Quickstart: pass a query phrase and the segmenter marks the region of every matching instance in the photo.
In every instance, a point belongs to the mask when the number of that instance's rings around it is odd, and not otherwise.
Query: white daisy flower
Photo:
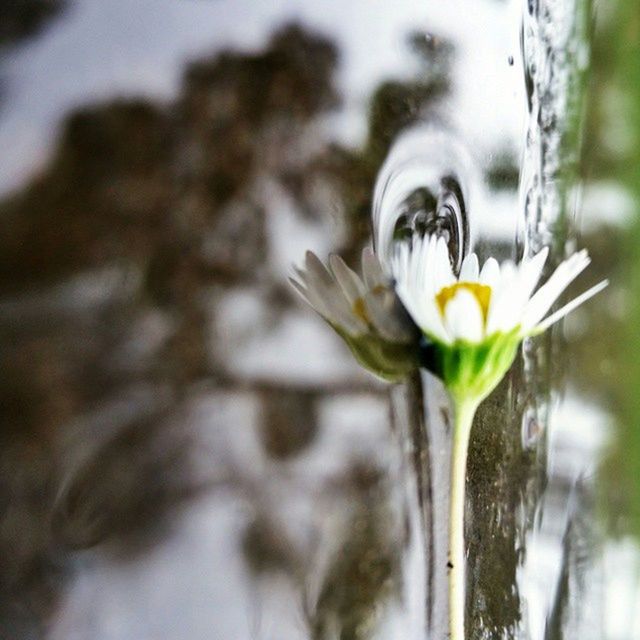
[[[307,252],[304,269],[295,268],[296,277],[290,279],[291,283],[307,303],[326,320],[345,341],[361,364],[383,378],[393,380],[400,379],[418,366],[417,330],[399,301],[389,278],[385,275],[377,258],[371,249],[367,248],[362,253],[362,280],[337,254],[329,257],[329,270],[313,252]]]
[[[522,339],[542,332],[606,286],[606,281],[599,283],[555,312],[547,315],[552,306],[565,289],[591,262],[586,251],[580,251],[561,263],[545,284],[536,291],[548,253],[547,247],[530,259],[525,259],[518,266],[508,260],[501,265],[493,258],[489,258],[480,270],[477,254],[470,254],[464,260],[457,278],[453,272],[446,243],[442,238],[427,236],[399,246],[391,264],[391,270],[396,282],[396,290],[406,309],[434,348],[436,370],[457,400],[481,400],[497,385],[514,359],[517,347]]]
[[[578,252],[560,264],[545,284],[536,290],[548,255],[547,248],[517,265],[508,261],[500,265],[493,257],[487,260],[481,270],[475,253],[465,257],[458,276],[454,276],[445,239],[427,236],[399,246],[390,264],[396,291],[371,249],[364,250],[362,261],[363,280],[337,256],[330,257],[328,270],[311,251],[306,254],[305,269],[296,269],[297,279],[290,280],[298,292],[343,338],[362,365],[386,379],[400,380],[421,363],[440,377],[451,394],[455,411],[452,446],[448,568],[449,584],[449,637],[453,640],[464,640],[464,497],[468,441],[476,409],[500,381],[513,362],[520,342],[526,337],[539,334],[606,286],[606,281],[591,288],[555,312],[548,312],[567,287],[586,267],[590,261],[585,251]],[[417,325],[424,335],[423,349],[419,347]]]
[[[464,502],[467,449],[474,416],[479,404],[498,384],[513,362],[522,338],[540,333],[608,285],[605,280],[583,293],[554,313],[549,314],[551,307],[568,286],[591,262],[585,251],[580,251],[561,263],[545,283],[536,290],[548,255],[546,248],[518,265],[507,261],[500,266],[495,259],[489,258],[480,270],[477,257],[474,253],[465,258],[457,278],[452,271],[447,245],[442,238],[427,237],[399,246],[391,264],[398,295],[423,333],[430,348],[429,368],[441,378],[452,396],[455,412],[452,437],[448,570],[449,592],[449,636],[451,640],[465,640],[465,587]]]

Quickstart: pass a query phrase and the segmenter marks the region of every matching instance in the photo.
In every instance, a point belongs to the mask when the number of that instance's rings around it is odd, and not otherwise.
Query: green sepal
[[[432,352],[433,372],[442,379],[456,403],[480,402],[492,392],[505,375],[515,359],[522,337],[520,326],[507,333],[497,332],[480,343],[474,343],[458,339],[454,344],[446,344],[432,340],[433,346]]]
[[[382,379],[392,382],[398,382],[402,380],[419,366],[417,348],[415,343],[411,342],[406,343],[392,342],[371,334],[356,336],[351,335],[332,323],[328,324],[341,336],[348,346],[356,359],[362,366]]]

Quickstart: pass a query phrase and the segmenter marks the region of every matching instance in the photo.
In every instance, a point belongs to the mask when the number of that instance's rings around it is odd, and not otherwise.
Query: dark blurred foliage
[[[67,4],[65,0],[4,0],[0,5],[0,47],[14,44],[23,39],[35,35],[53,18],[59,15],[61,11]]]
[[[68,548],[87,548],[109,539],[118,539],[118,545],[112,549],[122,556],[132,555],[139,549],[145,549],[145,537],[150,531],[157,535],[158,529],[170,522],[166,518],[173,506],[194,495],[195,488],[188,478],[189,471],[185,451],[190,442],[184,428],[179,427],[160,412],[153,412],[131,421],[81,462],[74,471],[71,482],[63,486],[56,497],[51,525],[55,539]]]
[[[191,438],[184,413],[190,399],[202,383],[227,390],[237,385],[211,340],[216,293],[237,285],[258,284],[279,309],[292,303],[281,283],[268,280],[265,201],[258,187],[261,175],[278,181],[305,216],[321,217],[313,192],[319,182],[330,186],[346,210],[344,253],[355,255],[368,237],[371,196],[376,173],[394,137],[403,128],[423,118],[447,89],[445,77],[451,45],[430,36],[413,36],[412,45],[424,62],[424,74],[412,81],[384,83],[371,98],[368,141],[359,151],[325,143],[310,154],[300,141],[314,119],[339,104],[333,78],[339,55],[333,43],[294,24],[278,30],[263,51],[252,53],[225,51],[186,66],[180,96],[168,107],[133,99],[81,107],[67,117],[49,165],[32,182],[0,203],[4,232],[0,237],[0,323],[2,379],[0,383],[0,481],[3,485],[0,519],[0,599],[12,611],[0,611],[0,619],[11,625],[45,619],[55,602],[55,576],[72,549],[108,543],[125,555],[157,537],[170,510],[202,489],[190,474]],[[379,480],[355,483],[354,537],[345,540],[315,610],[313,628],[321,629],[328,614],[346,617],[344,638],[363,637],[358,630],[394,574],[396,561],[384,536],[384,502],[378,504]],[[256,391],[262,405],[262,445],[273,459],[289,459],[312,442],[316,432],[314,404],[322,391],[289,390],[285,384]],[[286,564],[289,552],[279,547],[270,561],[269,527],[254,523],[244,538],[247,560],[255,568]],[[18,631],[0,636],[22,637]]]
[[[312,442],[316,434],[317,428],[315,412],[315,402],[314,394],[297,391],[284,391],[278,394],[268,393],[263,394],[263,409],[262,434],[264,448],[274,459],[281,459],[289,457],[304,448]]]
[[[219,53],[215,58],[194,63],[186,69],[183,95],[178,102],[178,130],[185,147],[184,165],[181,186],[186,201],[184,214],[189,220],[205,222],[233,198],[240,194],[257,172],[272,169],[286,174],[294,168],[287,164],[285,156],[289,145],[293,145],[302,128],[317,114],[337,105],[338,98],[331,80],[337,63],[337,49],[325,39],[311,34],[296,26],[284,28],[273,36],[269,49],[257,55],[239,55],[230,51]],[[259,213],[249,223],[254,229],[252,234],[263,239],[265,230],[256,224]],[[235,238],[227,238],[232,246],[240,247],[248,240],[244,233]],[[302,175],[309,173],[309,167],[303,166],[298,168]]]
[[[304,561],[294,548],[288,536],[279,526],[277,520],[267,513],[263,512],[255,515],[243,533],[242,542],[242,549],[244,558],[250,570],[256,575],[260,575],[270,572],[279,571],[296,576],[304,565]]]
[[[22,43],[26,39],[36,36],[57,17],[61,15],[67,6],[67,0],[3,0],[0,4],[0,56],[11,50],[11,48]],[[0,68],[0,108],[8,82]]]
[[[308,625],[310,637],[316,640],[339,638],[343,640],[366,640],[372,637],[383,617],[383,607],[391,598],[398,598],[401,591],[400,561],[401,548],[398,538],[402,536],[392,502],[393,488],[386,471],[364,460],[355,459],[343,475],[334,478],[334,487],[345,502],[345,510],[333,518],[341,524],[332,527],[332,537],[320,544],[323,555],[329,547],[330,557],[304,556],[271,513],[259,512],[243,532],[242,545],[244,555],[249,567],[258,577],[275,572],[282,572],[293,578],[297,589],[304,594],[304,602],[290,605],[300,607]]]
[[[5,230],[0,239],[0,333],[2,337],[0,398],[2,493],[6,500],[0,517],[1,599],[4,603],[41,603],[41,610],[24,614],[35,621],[46,614],[45,575],[63,556],[64,547],[86,546],[158,528],[163,512],[195,491],[189,476],[189,438],[184,429],[181,407],[195,383],[221,374],[209,356],[205,288],[213,284],[251,278],[265,258],[264,213],[247,186],[257,172],[278,168],[296,131],[316,113],[337,103],[330,79],[338,57],[334,45],[293,25],[276,33],[264,54],[248,55],[227,53],[192,64],[186,71],[182,96],[167,109],[136,99],[82,108],[68,117],[49,166],[31,184],[0,204]],[[294,446],[282,437],[300,411],[269,402],[267,415],[273,427],[265,445],[280,457]]]
[[[83,109],[68,117],[51,165],[40,178],[9,201],[1,204],[9,232],[2,237],[3,260],[0,275],[0,290],[4,294],[31,292],[87,268],[103,266],[117,260],[130,260],[138,264],[150,260],[176,223],[170,214],[170,202],[174,189],[171,167],[173,137],[170,122],[166,115],[151,105],[141,102],[125,102]]]
[[[345,529],[345,534],[338,542],[338,549],[334,553],[315,602],[309,603],[308,614],[312,640],[323,640],[336,636],[342,640],[367,640],[374,635],[382,614],[381,605],[392,596],[398,597],[400,590],[399,570],[400,560],[399,550],[393,535],[392,514],[390,509],[388,480],[379,470],[360,462],[356,462],[345,481],[345,487],[353,492],[350,521]]]
[[[144,102],[115,103],[84,109],[69,116],[53,161],[44,175],[2,207],[10,232],[3,236],[0,287],[6,293],[26,290],[55,281],[80,269],[107,264],[115,260],[128,260],[144,269],[151,296],[161,302],[174,302],[192,288],[180,291],[189,280],[211,280],[215,274],[238,278],[255,266],[241,261],[258,261],[264,252],[263,221],[245,188],[258,171],[268,169],[268,162],[277,163],[301,125],[318,111],[334,104],[337,99],[329,79],[337,57],[334,47],[322,39],[306,35],[296,26],[276,34],[267,53],[250,57],[223,53],[211,60],[191,64],[185,73],[184,92],[173,108],[163,110]],[[205,231],[228,247],[226,255],[215,252],[208,263],[201,256]],[[221,219],[238,217],[238,207],[231,211],[224,206],[238,196],[250,216],[241,224]],[[229,247],[239,248],[241,254],[230,260]]]

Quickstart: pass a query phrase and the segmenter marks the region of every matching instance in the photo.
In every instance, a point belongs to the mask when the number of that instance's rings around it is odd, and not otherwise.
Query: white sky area
[[[184,62],[221,48],[260,49],[277,26],[294,19],[335,39],[342,55],[337,81],[344,98],[344,108],[327,120],[331,136],[355,145],[365,133],[367,100],[373,89],[385,78],[410,78],[417,70],[417,60],[406,45],[407,34],[418,29],[450,38],[456,46],[457,61],[452,74],[453,90],[447,109],[453,125],[483,162],[484,156],[508,145],[519,145],[524,129],[524,93],[518,41],[520,1],[499,2],[495,0],[398,0],[391,2],[380,0],[324,0],[312,2],[301,0],[77,0],[42,35],[11,51],[3,62],[2,75],[9,81],[0,121],[0,146],[4,151],[0,172],[0,193],[20,186],[46,162],[59,124],[69,110],[83,104],[125,96],[148,96],[169,101],[177,94]],[[510,54],[516,59],[513,66],[507,65]]]

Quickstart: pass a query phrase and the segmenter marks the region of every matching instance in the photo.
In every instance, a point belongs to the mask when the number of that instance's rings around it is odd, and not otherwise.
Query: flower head
[[[329,256],[329,269],[311,252],[307,252],[304,269],[296,268],[296,278],[290,278],[291,283],[306,302],[320,314],[345,341],[361,364],[383,378],[393,380],[399,379],[418,366],[417,339],[417,330],[400,303],[389,279],[384,273],[377,258],[371,249],[367,248],[362,253],[362,279],[336,255]]]
[[[396,290],[407,310],[422,331],[432,351],[432,368],[458,400],[481,400],[493,390],[512,363],[521,339],[540,333],[607,285],[606,281],[596,285],[555,312],[547,315],[552,306],[565,289],[591,262],[586,251],[580,251],[560,264],[545,284],[536,290],[548,253],[548,248],[516,265],[508,260],[501,265],[493,258],[489,258],[480,270],[477,255],[471,254],[464,259],[458,278],[453,274],[446,242],[433,236],[427,236],[406,244],[400,245],[392,261],[391,269],[396,281]]]

